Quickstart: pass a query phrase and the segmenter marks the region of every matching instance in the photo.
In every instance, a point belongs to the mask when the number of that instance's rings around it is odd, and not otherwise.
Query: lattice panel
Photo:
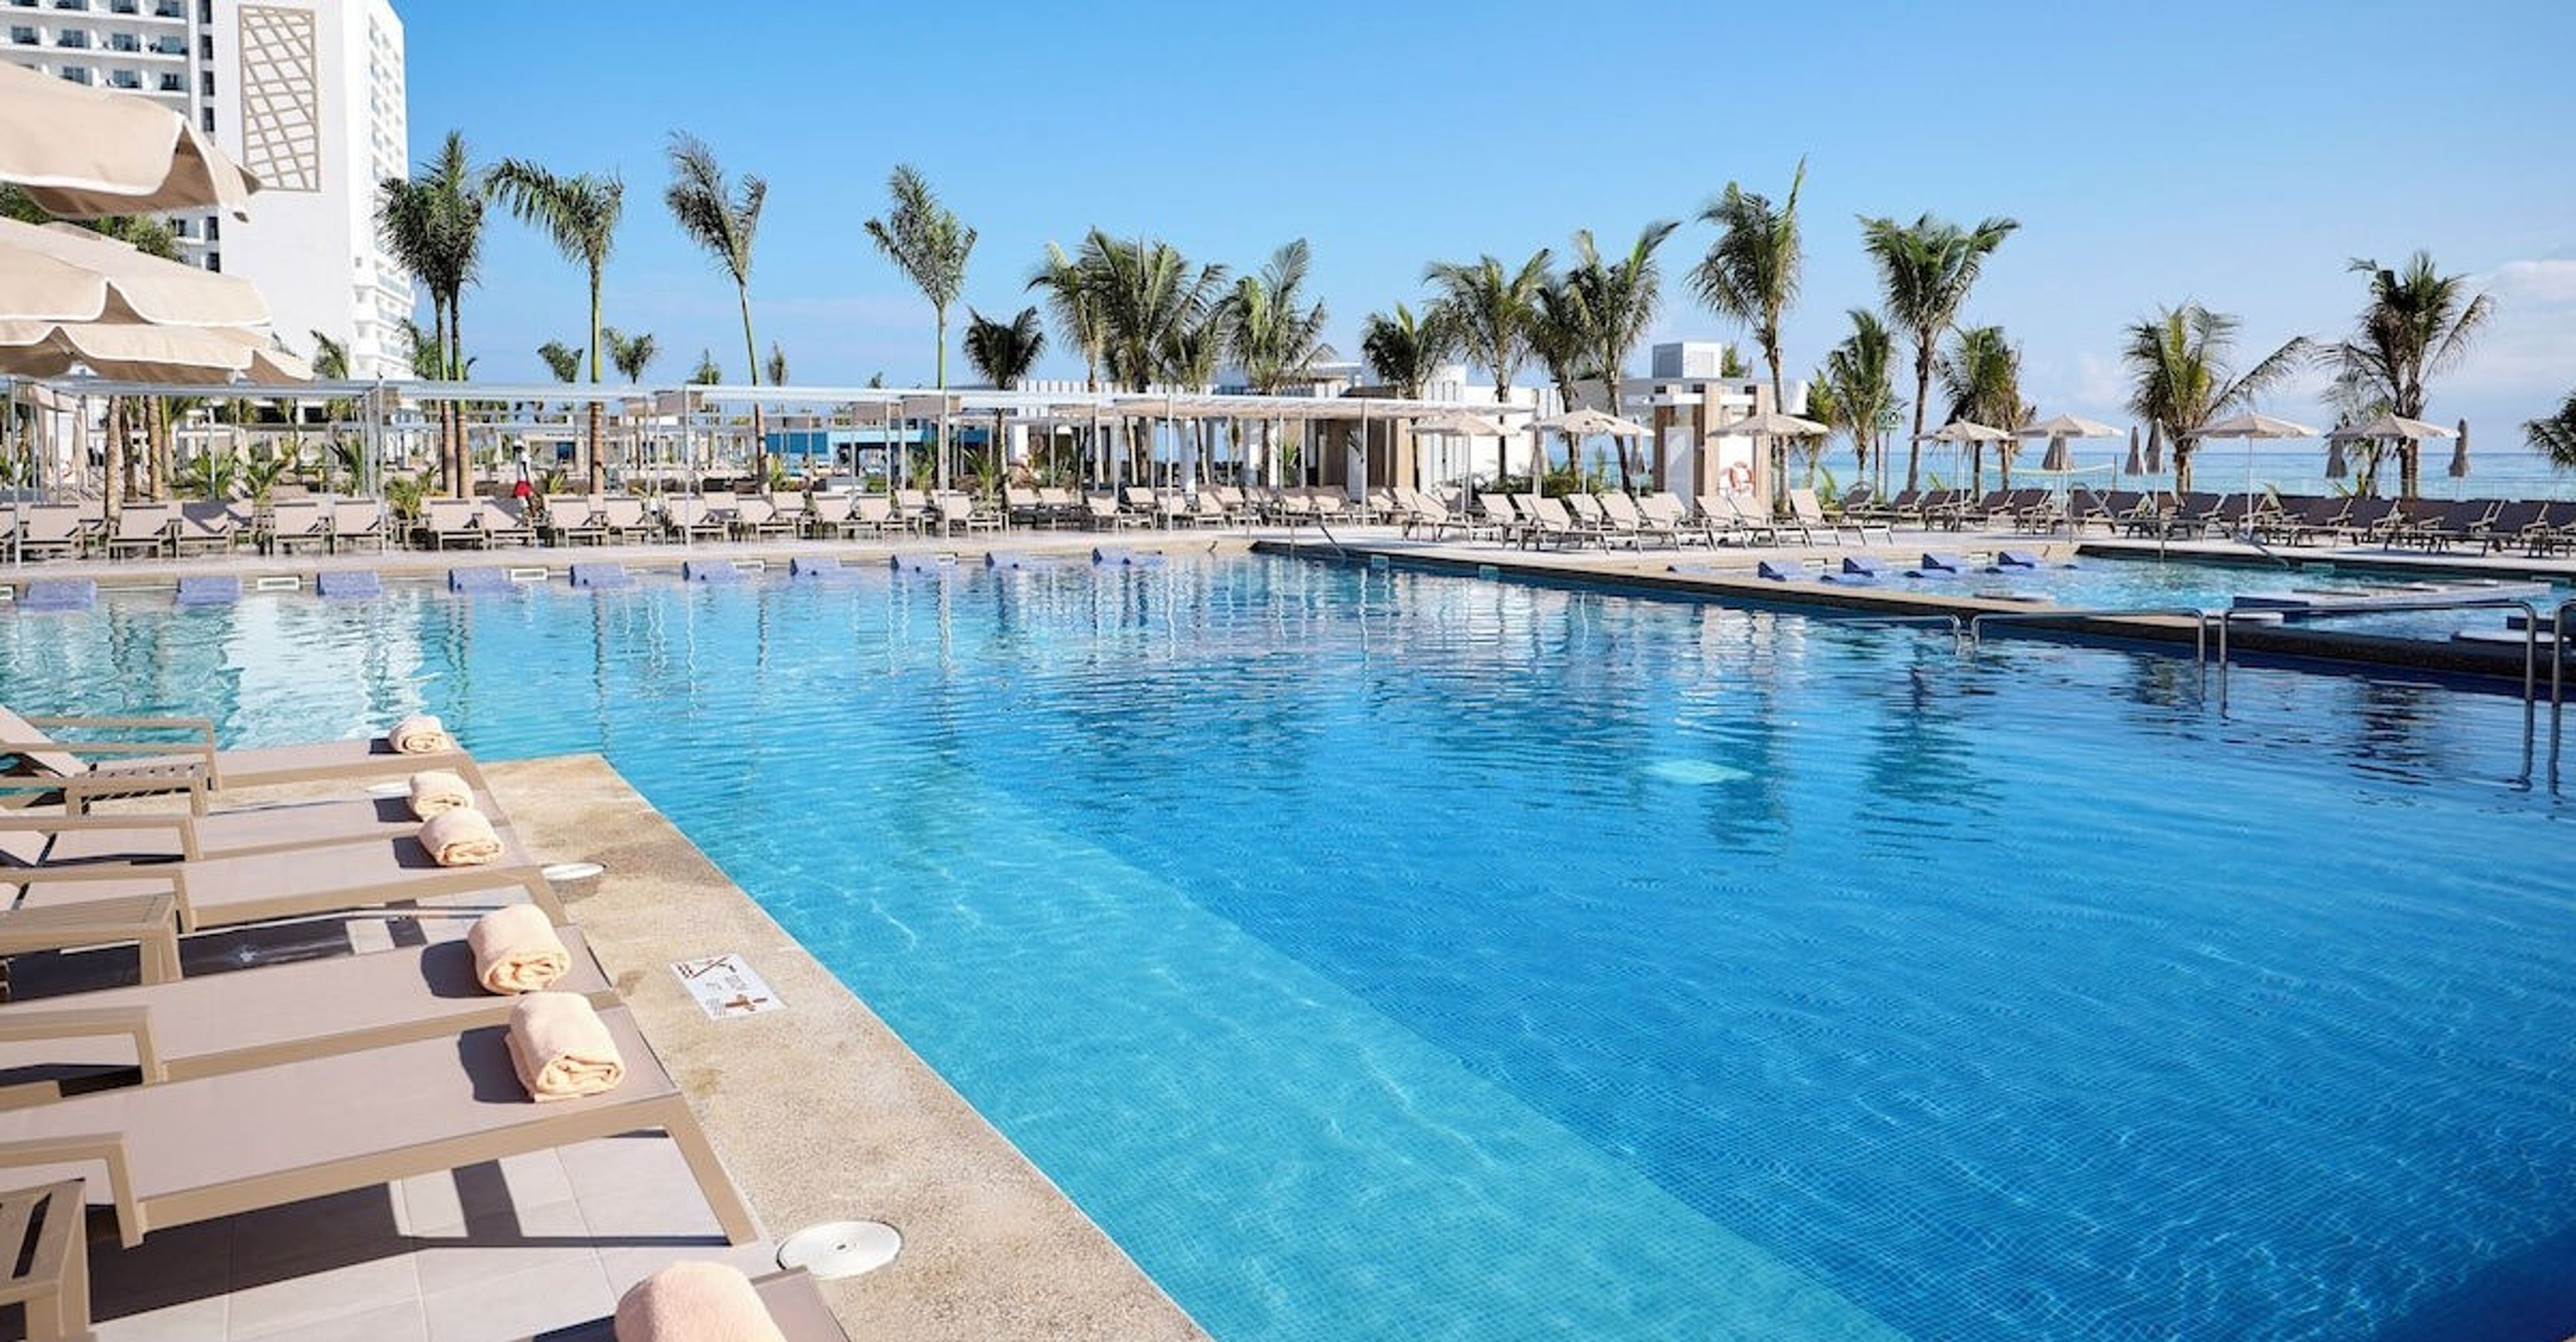
[[[310,10],[244,5],[240,11],[239,37],[244,166],[257,175],[265,188],[272,191],[317,192],[322,189],[317,18]]]

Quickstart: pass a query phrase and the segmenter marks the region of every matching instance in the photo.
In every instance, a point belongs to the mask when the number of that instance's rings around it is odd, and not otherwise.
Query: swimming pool
[[[0,700],[28,710],[215,712],[239,743],[357,730],[423,705],[493,757],[599,749],[843,977],[1220,1338],[1777,1336],[1855,1338],[2556,1337],[2576,1320],[2563,1266],[2576,1239],[2576,925],[2552,795],[2518,788],[2520,703],[2395,681],[2240,669],[2226,721],[2198,702],[2187,660],[2018,640],[1964,662],[1943,641],[1759,611],[1254,558],[1111,572],[1074,568],[726,590],[548,591],[467,601],[407,590],[365,605],[258,598],[231,612],[169,614],[165,598],[112,598],[97,615],[0,619]]]

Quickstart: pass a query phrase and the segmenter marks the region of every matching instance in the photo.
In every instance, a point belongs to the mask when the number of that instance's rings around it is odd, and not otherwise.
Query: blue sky
[[[2120,419],[2119,328],[2190,298],[2243,317],[2247,361],[2293,334],[2342,335],[2363,297],[2349,257],[2395,261],[2419,246],[2497,297],[2500,312],[2470,361],[2435,385],[2430,415],[2502,427],[2550,411],[2576,384],[2576,80],[2576,5],[2513,4],[1599,6],[1306,3],[1256,8],[1110,1],[1079,9],[982,5],[498,5],[475,0],[396,0],[407,25],[413,157],[460,129],[480,162],[505,155],[625,177],[629,200],[604,300],[612,325],[655,333],[665,352],[652,377],[677,381],[706,347],[737,380],[744,360],[731,282],[679,236],[662,204],[667,133],[685,128],[711,143],[729,170],[770,180],[752,287],[761,350],[779,341],[801,383],[929,382],[933,343],[928,306],[867,243],[860,222],[884,210],[886,173],[909,161],[979,233],[965,298],[988,315],[1009,316],[1047,240],[1075,244],[1089,227],[1168,238],[1194,258],[1253,268],[1290,237],[1308,238],[1335,345],[1350,354],[1366,313],[1419,299],[1425,262],[1559,247],[1577,227],[1620,246],[1651,218],[1688,220],[1663,250],[1667,301],[1655,338],[1744,338],[1697,305],[1680,281],[1714,235],[1696,214],[1731,179],[1777,197],[1807,156],[1805,289],[1785,324],[1789,372],[1811,369],[1875,292],[1854,216],[2015,217],[2023,225],[1992,261],[1965,317],[2002,324],[2025,350],[2024,392],[2042,407]],[[496,216],[463,320],[481,378],[539,381],[538,343],[586,339],[581,274],[523,225]],[[2314,395],[2291,391],[2266,408],[2313,417]],[[1078,362],[1056,354],[1042,371],[1078,376]],[[951,346],[951,381],[972,380]]]

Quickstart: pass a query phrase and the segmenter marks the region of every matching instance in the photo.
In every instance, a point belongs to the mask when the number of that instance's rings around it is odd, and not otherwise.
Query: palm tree
[[[1392,317],[1373,313],[1365,321],[1360,344],[1362,356],[1376,375],[1405,399],[1422,400],[1428,380],[1455,348],[1455,337],[1439,311],[1433,308],[1420,319],[1399,301]]]
[[[969,319],[962,346],[969,363],[997,390],[1012,390],[1028,375],[1045,348],[1046,340],[1037,306],[1026,307],[1007,324],[984,318],[969,306]],[[1003,433],[1003,410],[995,407],[992,446],[998,455]]]
[[[897,165],[887,183],[894,207],[885,218],[866,220],[863,226],[880,251],[898,267],[933,306],[936,326],[936,386],[944,398],[947,311],[960,293],[977,232],[939,202],[924,177],[911,165]],[[948,481],[947,445],[943,439],[938,448],[938,484],[944,490]]]
[[[1803,257],[1796,211],[1807,161],[1802,156],[1786,198],[1777,208],[1763,195],[1743,191],[1734,181],[1700,214],[1701,221],[1717,226],[1721,232],[1690,277],[1692,290],[1711,311],[1749,326],[1769,365],[1775,410],[1786,408],[1781,353],[1781,313],[1797,298]],[[1782,443],[1775,439],[1771,447],[1775,480],[1786,474]]]
[[[538,355],[558,382],[569,383],[577,381],[580,375],[583,352],[581,348],[569,347],[557,340],[549,340],[537,350]]]
[[[1597,324],[1589,308],[1586,291],[1568,278],[1551,275],[1536,293],[1534,316],[1528,332],[1530,351],[1557,390],[1561,406],[1570,410],[1582,404],[1581,384],[1598,376],[1592,362]],[[1547,465],[1543,450],[1533,464],[1533,491],[1545,493]],[[1579,476],[1572,488],[1581,489],[1579,455],[1569,443],[1569,469]]]
[[[1828,354],[1817,381],[1829,394],[1831,417],[1818,417],[1849,436],[1862,476],[1866,479],[1876,437],[1896,407],[1892,378],[1894,349],[1892,334],[1873,311],[1857,308],[1850,310],[1851,333]],[[1810,414],[1814,417],[1816,408],[1811,401]]]
[[[711,350],[702,349],[700,361],[687,380],[694,385],[718,385],[722,383],[723,377],[720,367],[713,358]]]
[[[789,379],[789,365],[782,345],[773,339],[773,344],[765,362],[764,367],[772,386],[784,386]]]
[[[1577,261],[1565,280],[1583,300],[1590,340],[1587,352],[1593,373],[1603,381],[1609,414],[1620,413],[1620,382],[1628,355],[1651,327],[1660,305],[1660,270],[1654,258],[1655,249],[1678,228],[1678,221],[1656,221],[1645,225],[1627,253],[1612,261],[1601,258],[1587,229],[1573,234]],[[1621,488],[1630,488],[1627,448],[1623,439],[1618,458]]]
[[[1430,311],[1449,327],[1468,357],[1494,376],[1496,404],[1508,404],[1511,382],[1530,353],[1530,334],[1540,290],[1548,284],[1550,251],[1542,247],[1515,271],[1507,272],[1499,259],[1487,254],[1474,264],[1434,263],[1426,269],[1425,280],[1439,292]]]
[[[730,182],[710,147],[690,134],[672,132],[667,152],[674,176],[665,193],[665,202],[684,233],[714,257],[736,283],[745,340],[747,376],[758,386],[759,360],[748,297],[754,243],[766,195],[766,180],[747,173],[736,186]],[[766,477],[766,454],[760,405],[755,401],[752,410],[753,476]]]
[[[2191,489],[2191,463],[2198,428],[2223,412],[2245,405],[2295,371],[2310,347],[2305,337],[2294,337],[2240,376],[2226,362],[2241,324],[2236,316],[2213,312],[2196,303],[2186,303],[2129,326],[2122,360],[2134,380],[2129,409],[2160,428],[2173,450],[2176,489]]]
[[[2468,294],[2466,277],[2439,274],[2428,251],[2418,250],[2400,272],[2364,258],[2350,261],[2349,270],[2369,275],[2369,304],[2359,316],[2355,334],[2325,352],[2340,374],[2384,395],[2393,414],[2421,419],[2426,407],[2426,381],[2460,362],[2474,336],[2493,315],[2492,296]],[[2415,497],[2420,483],[2420,445],[2408,441],[2399,446],[2401,497]]]
[[[2017,429],[2030,419],[2019,390],[2020,352],[2006,340],[2001,326],[1989,325],[1957,329],[1952,348],[1941,356],[1937,370],[1950,401],[1949,418],[1969,420],[2007,431]],[[2012,457],[2019,439],[1997,444],[2002,473],[2002,487],[2009,489]],[[1971,444],[1972,482],[1981,489],[1983,444]]]
[[[2576,470],[2576,392],[2571,392],[2554,415],[2545,419],[2527,421],[2523,426],[2529,446],[2547,457],[2557,469]]]
[[[438,155],[409,178],[387,178],[380,184],[375,218],[380,239],[398,262],[430,291],[433,304],[432,348],[438,352],[427,374],[438,380],[460,380],[467,370],[461,343],[461,291],[477,280],[485,203],[481,176],[472,167],[462,133],[450,131]],[[441,405],[445,437],[441,467],[443,493],[462,494],[470,484],[460,409],[452,402]]]
[[[622,214],[623,183],[615,174],[561,176],[529,161],[504,158],[488,175],[489,190],[522,221],[535,224],[547,233],[566,258],[582,263],[587,271],[589,306],[589,382],[599,384],[605,351],[600,314],[603,273]],[[605,468],[601,451],[604,406],[594,399],[589,408],[587,429],[588,487],[593,493],[605,490]],[[575,380],[557,371],[560,381]]]
[[[2010,218],[1991,217],[1969,231],[1926,214],[1907,226],[1885,217],[1861,219],[1865,246],[1880,273],[1888,322],[1908,335],[1913,347],[1917,384],[1905,487],[1918,488],[1920,449],[1938,340],[1953,324],[1986,259],[2019,224]]]
[[[1182,253],[1165,242],[1123,242],[1095,229],[1088,235],[1077,263],[1084,273],[1102,325],[1104,360],[1112,381],[1131,391],[1144,392],[1164,367],[1172,334],[1195,328],[1215,305],[1227,272],[1223,265],[1209,264],[1193,268]]]
[[[1321,300],[1305,305],[1304,286],[1310,264],[1309,246],[1302,237],[1279,247],[1261,271],[1240,277],[1215,310],[1215,334],[1220,351],[1237,362],[1253,392],[1272,396],[1308,377],[1317,361],[1333,356],[1331,347],[1321,339],[1327,309]]]
[[[608,347],[610,360],[620,373],[629,378],[630,383],[638,383],[660,351],[651,333],[638,333],[630,337],[622,334],[615,329],[603,327],[602,338]]]
[[[1079,349],[1085,361],[1086,391],[1097,392],[1105,349],[1106,335],[1093,276],[1076,259],[1067,256],[1056,243],[1047,244],[1047,257],[1024,287],[1028,290],[1045,289],[1044,303],[1057,325],[1059,338]]]

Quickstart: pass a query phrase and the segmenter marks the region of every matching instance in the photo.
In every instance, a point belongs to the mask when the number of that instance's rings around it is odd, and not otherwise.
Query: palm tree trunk
[[[593,400],[588,411],[587,475],[588,488],[591,493],[605,493],[605,479],[603,453],[604,415],[602,403]],[[590,273],[590,379],[595,393],[601,381],[600,269],[594,265]]]
[[[759,386],[759,363],[748,300],[748,284],[738,284],[738,299],[746,340],[746,355],[749,385]],[[765,481],[767,476],[766,448],[762,410],[756,399],[752,407],[752,442],[751,471],[755,480]]]
[[[944,491],[949,488],[951,476],[945,397],[946,318],[944,306],[935,305],[936,342],[935,367],[936,388],[941,398],[942,406],[936,461],[938,487]]]
[[[2173,446],[2175,489],[2176,494],[2187,493],[2192,489],[2192,461],[2195,444],[2187,440],[2177,439]]]
[[[105,427],[107,439],[104,455],[105,478],[102,492],[110,501],[121,501],[128,496],[128,447],[126,441],[124,399],[120,397],[109,397],[105,409]]]
[[[2420,445],[2413,441],[2402,441],[2398,447],[2401,469],[2400,498],[2412,501],[2419,496],[2421,486],[2420,467]]]
[[[1928,339],[1918,344],[1917,371],[1917,394],[1913,408],[1913,431],[1909,444],[1906,490],[1919,489],[1921,446],[1931,374],[1931,347]]]

